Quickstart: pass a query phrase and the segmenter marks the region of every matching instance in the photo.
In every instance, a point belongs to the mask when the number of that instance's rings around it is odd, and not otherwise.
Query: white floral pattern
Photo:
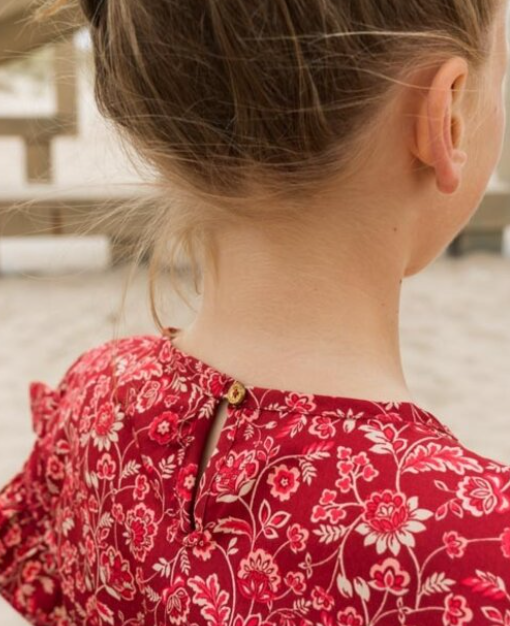
[[[211,421],[234,379],[179,349],[171,342],[176,329],[163,336],[142,335],[110,341],[85,352],[72,364],[55,390],[38,381],[29,385],[36,445],[22,469],[0,492],[0,593],[33,624],[59,626],[86,625],[300,626],[510,626],[510,467],[468,451],[440,419],[411,402],[395,404],[248,386],[240,405],[228,404],[226,420],[214,453],[197,483],[196,477]]]

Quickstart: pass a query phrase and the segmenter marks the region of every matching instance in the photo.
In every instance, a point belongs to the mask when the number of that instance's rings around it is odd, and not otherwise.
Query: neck
[[[349,219],[342,219],[338,229],[325,220],[315,219],[316,227],[305,232],[272,226],[263,232],[255,230],[222,232],[216,274],[205,268],[201,307],[194,321],[174,342],[179,348],[250,385],[311,393],[386,401],[412,401],[402,369],[399,334],[399,316],[401,285],[405,271],[405,235],[386,214],[385,218],[378,217],[367,231],[367,224],[349,227]],[[327,228],[320,227],[320,223],[328,224]]]

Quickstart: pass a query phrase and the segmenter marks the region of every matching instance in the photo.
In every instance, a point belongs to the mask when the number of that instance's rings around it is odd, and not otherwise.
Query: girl
[[[97,70],[96,94],[103,113],[115,121],[162,176],[160,184],[174,204],[154,219],[155,253],[185,249],[202,277],[202,305],[192,325],[184,329],[160,325],[160,334],[115,339],[81,354],[55,389],[34,381],[30,388],[37,442],[29,459],[0,495],[0,593],[33,624],[265,626],[491,626],[510,623],[510,468],[467,449],[440,419],[414,403],[402,370],[398,330],[399,298],[403,279],[420,271],[439,255],[474,214],[500,157],[505,124],[504,79],[507,67],[507,0],[82,0],[90,22]]]

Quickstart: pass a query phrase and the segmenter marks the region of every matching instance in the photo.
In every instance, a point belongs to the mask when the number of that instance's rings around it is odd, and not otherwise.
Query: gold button
[[[239,405],[244,399],[246,394],[246,390],[244,386],[238,381],[234,381],[230,387],[226,396],[229,403],[235,405]]]

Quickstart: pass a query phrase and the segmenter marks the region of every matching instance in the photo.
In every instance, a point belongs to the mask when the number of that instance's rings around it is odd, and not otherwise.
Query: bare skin
[[[494,26],[492,56],[484,70],[487,81],[481,108],[475,117],[468,117],[469,95],[464,87],[471,68],[462,57],[453,57],[434,68],[415,75],[421,90],[403,86],[386,113],[379,135],[373,138],[372,159],[348,188],[331,185],[320,194],[315,205],[306,207],[312,217],[300,229],[239,227],[221,231],[218,280],[205,269],[203,300],[195,321],[173,340],[177,347],[246,383],[271,388],[393,402],[413,400],[403,372],[399,336],[399,311],[402,280],[421,271],[439,256],[476,211],[500,157],[505,127],[504,88],[507,65],[507,1],[503,2]]]

